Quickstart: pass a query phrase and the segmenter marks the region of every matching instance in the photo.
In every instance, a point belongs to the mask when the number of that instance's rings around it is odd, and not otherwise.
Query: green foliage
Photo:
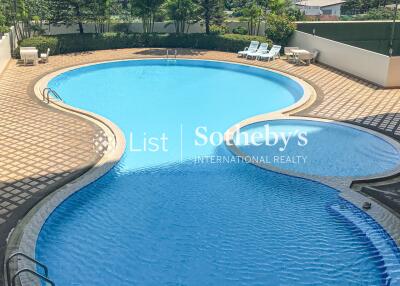
[[[205,49],[212,50],[216,50],[232,52],[236,52],[243,49],[252,40],[271,43],[272,42],[264,37],[236,35],[232,34],[218,35],[196,34],[149,34],[133,33],[129,34],[115,33],[106,33],[102,34],[75,34],[29,38],[22,41],[20,46],[36,46],[41,52],[45,51],[48,47],[52,50],[52,54],[61,54],[97,50],[141,47],[182,48]]]
[[[130,24],[128,23],[118,23],[113,25],[113,32],[122,33],[129,33],[129,28]]]
[[[396,0],[346,0],[341,9],[342,14],[347,15],[357,15],[368,14],[369,10],[374,9],[385,9],[384,7],[389,4],[394,4]]]
[[[6,26],[0,26],[0,34],[5,34],[9,32],[11,30]]]
[[[242,26],[237,26],[239,27],[233,28],[232,33],[235,34],[245,35],[249,33],[248,32],[247,28],[246,28]]]
[[[284,46],[286,46],[290,37],[296,29],[296,25],[285,15],[281,15],[269,14],[267,18],[266,36],[270,39],[275,43]]]
[[[200,6],[192,0],[167,0],[167,1],[164,7],[167,15],[173,22],[175,25],[176,33],[184,33],[188,30],[190,25],[195,23],[199,21],[200,11]]]
[[[213,25],[222,25],[224,18],[223,7],[224,5],[222,0],[196,0],[198,4],[200,7],[200,18],[204,21],[207,35],[211,32],[210,26]]]
[[[229,28],[225,26],[221,25],[211,25],[210,28],[210,34],[216,35],[220,35],[227,34],[229,32]]]
[[[143,25],[143,31],[146,33],[152,33],[154,29],[154,22],[160,11],[160,8],[164,2],[164,0],[130,0],[131,6],[131,14],[140,18],[141,18]]]
[[[3,10],[2,6],[0,6],[0,27],[5,26],[6,24],[6,17],[3,12],[2,10]]]
[[[247,22],[248,24],[248,32],[250,35],[254,35],[259,33],[260,24],[262,20],[264,20],[265,16],[265,12],[262,8],[262,7],[254,3],[250,6],[245,7],[241,10],[242,12],[242,20]]]
[[[394,16],[394,10],[388,8],[382,7],[378,8],[374,8],[370,10],[366,13],[364,14],[356,15],[350,18],[352,20],[392,20]],[[397,14],[397,19],[400,19],[400,13]]]
[[[57,54],[60,48],[59,45],[59,41],[57,37],[38,36],[34,37],[25,39],[20,43],[20,47],[35,47],[40,51],[38,52],[43,53],[47,52],[47,49],[50,48],[51,52],[52,55]],[[16,54],[19,55],[19,49],[18,49]]]

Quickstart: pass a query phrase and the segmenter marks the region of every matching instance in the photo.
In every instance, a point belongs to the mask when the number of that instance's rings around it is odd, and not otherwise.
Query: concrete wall
[[[327,7],[321,7],[321,10],[322,14],[329,15],[337,16],[340,17],[341,15],[341,4],[337,4],[339,5],[325,6]],[[327,14],[325,13],[324,12],[324,11],[331,12]]]
[[[298,5],[298,7],[300,10],[302,13],[303,11],[306,16],[312,16],[329,15],[338,16],[338,18],[341,14],[341,4],[337,4],[339,5],[325,6],[327,7],[313,6],[302,6]],[[326,11],[325,13],[323,12]]]
[[[298,31],[296,31],[288,44],[291,46],[297,46],[309,50],[316,49],[321,51],[317,61],[364,79],[368,81],[384,87],[400,87],[400,57],[390,57],[370,51],[345,44],[324,38]]]
[[[46,26],[45,34],[47,35],[70,34],[79,33],[78,25],[50,25],[50,29]],[[154,32],[161,33],[175,33],[175,28],[173,24],[166,26],[165,27],[166,23],[162,22],[157,22],[154,26]],[[135,23],[129,23],[129,31],[139,33],[143,32],[142,23],[139,22]],[[204,29],[199,23],[189,26],[189,33],[199,33],[204,32]],[[84,33],[96,33],[95,24],[88,23],[90,24],[84,24]],[[113,25],[110,25],[110,31],[113,31]]]
[[[45,35],[71,34],[78,33],[79,31],[78,25],[72,25],[68,26],[64,25],[51,25],[49,30],[48,26],[45,26]],[[175,33],[175,28],[173,24],[166,26],[166,22],[156,22],[154,28],[154,32],[161,33]],[[197,23],[190,26],[188,32],[191,33],[204,33],[205,29],[204,25]],[[139,33],[143,32],[142,23],[138,22],[134,23],[129,23],[129,31]],[[240,26],[247,27],[247,22],[227,22],[226,24],[230,31],[234,28]],[[95,33],[95,24],[84,24],[84,33]],[[259,35],[265,35],[265,23],[261,23],[259,31]],[[110,25],[110,31],[113,31],[113,25]]]
[[[16,40],[14,36],[14,30],[15,29],[11,28],[10,32],[2,36],[0,40],[0,74],[1,74],[8,64],[11,59],[11,54],[12,46],[13,44],[16,48]]]

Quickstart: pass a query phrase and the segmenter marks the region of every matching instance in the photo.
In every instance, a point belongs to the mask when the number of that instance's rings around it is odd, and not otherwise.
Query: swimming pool
[[[285,170],[314,176],[350,178],[356,178],[372,176],[384,176],[399,169],[400,155],[399,149],[394,146],[395,142],[390,143],[373,133],[364,131],[355,126],[345,125],[343,123],[327,122],[294,118],[295,119],[277,119],[258,122],[241,128],[242,135],[235,136],[236,146],[244,153],[255,158],[268,158],[267,164]],[[246,144],[245,140],[239,140],[245,135],[252,136],[256,133],[262,134],[255,144]],[[273,145],[274,137],[281,133],[293,136],[287,138],[286,143],[282,140]],[[299,144],[297,134],[306,134],[307,144]]]
[[[58,76],[49,83],[65,100],[68,104],[97,113],[113,121],[123,130],[128,142],[127,150],[120,163],[105,176],[75,194],[58,207],[47,220],[40,233],[36,248],[36,257],[47,264],[57,285],[357,285],[376,285],[389,284],[392,277],[388,270],[398,265],[398,251],[390,237],[373,220],[339,197],[336,190],[315,182],[270,172],[235,159],[230,162],[208,159],[231,157],[231,153],[221,143],[220,133],[242,120],[252,116],[284,108],[297,102],[304,95],[301,86],[291,79],[269,71],[246,66],[218,62],[181,60],[171,62],[163,60],[146,60],[108,63],[76,69]],[[396,259],[387,262],[359,227],[351,223],[344,216],[356,217],[366,223],[385,249],[393,253]]]

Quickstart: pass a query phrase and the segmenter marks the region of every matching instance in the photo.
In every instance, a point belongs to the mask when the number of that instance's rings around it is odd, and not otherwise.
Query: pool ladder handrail
[[[42,95],[43,101],[47,101],[47,103],[50,103],[50,95],[51,93],[54,97],[62,102],[63,102],[62,98],[61,97],[54,89],[47,87],[42,91]]]
[[[177,50],[176,49],[171,51],[174,51],[174,54],[173,55],[176,61],[177,55]],[[166,54],[166,58],[169,59],[169,51],[171,50],[167,49]]]
[[[56,286],[54,282],[47,277],[40,274],[30,269],[26,268],[19,271],[14,275],[12,279],[12,284],[9,286],[17,286],[16,283],[16,278],[21,274],[25,272],[27,272],[35,276],[41,280],[52,286]],[[41,283],[40,283],[41,285],[43,284]]]
[[[48,270],[47,266],[40,262],[25,254],[21,252],[17,252],[12,254],[7,258],[6,264],[7,286],[15,286],[15,283],[16,279],[21,273],[28,272],[40,279],[45,281],[53,286],[55,286],[55,283],[48,278]],[[32,270],[27,268],[17,271],[15,275],[11,278],[11,272],[10,265],[12,258],[19,256],[20,256],[32,262],[41,267],[44,271],[44,275],[38,273]]]

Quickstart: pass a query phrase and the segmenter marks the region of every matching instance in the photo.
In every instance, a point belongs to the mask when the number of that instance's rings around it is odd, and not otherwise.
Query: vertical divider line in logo
[[[183,160],[183,125],[181,122],[180,127],[180,161],[182,164]]]

